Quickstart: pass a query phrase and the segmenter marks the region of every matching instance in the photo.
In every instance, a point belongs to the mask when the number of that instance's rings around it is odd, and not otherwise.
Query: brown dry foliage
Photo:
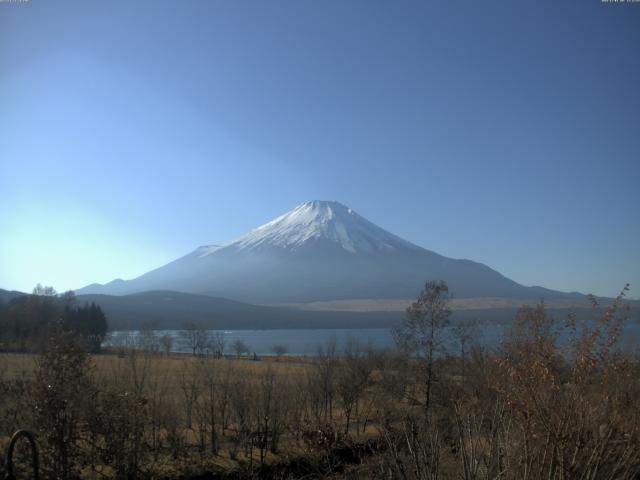
[[[52,417],[50,427],[58,429],[57,418],[72,422],[72,437],[39,435],[45,457],[56,451],[71,452],[63,469],[67,478],[187,478],[207,472],[234,472],[235,478],[320,478],[324,477],[434,479],[634,479],[640,474],[640,358],[636,349],[620,349],[619,341],[625,317],[624,290],[615,302],[606,308],[598,321],[583,325],[572,315],[563,323],[549,318],[543,304],[522,308],[513,322],[512,331],[495,351],[482,350],[465,331],[456,336],[465,340],[464,356],[411,357],[400,351],[376,352],[352,342],[346,355],[328,343],[314,359],[287,357],[257,361],[199,356],[169,355],[156,348],[121,348],[118,354],[90,356],[90,367],[76,371],[53,398],[43,375],[66,375],[55,365],[82,364],[87,355],[70,344],[68,351],[49,352],[49,363],[37,363],[27,355],[5,355],[0,358],[0,446],[15,428],[38,429],[43,406],[73,403],[65,416]],[[426,410],[425,360],[430,362],[429,406]],[[51,458],[43,458],[51,479],[55,477]],[[91,396],[78,395],[78,387],[91,392]],[[304,457],[305,472],[292,467],[299,464]]]

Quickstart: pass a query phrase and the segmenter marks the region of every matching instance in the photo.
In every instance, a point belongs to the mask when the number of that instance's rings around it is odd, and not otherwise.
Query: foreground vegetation
[[[46,478],[315,478],[494,479],[631,479],[640,476],[640,357],[636,348],[620,348],[619,337],[624,319],[620,296],[598,321],[584,326],[572,315],[562,325],[552,322],[542,305],[524,307],[515,318],[511,334],[494,350],[484,350],[474,342],[474,325],[456,325],[459,352],[444,351],[440,336],[450,314],[446,284],[430,283],[408,311],[406,321],[395,330],[398,350],[374,351],[352,340],[342,352],[332,342],[321,347],[314,358],[277,357],[255,361],[248,357],[220,358],[216,355],[175,355],[163,353],[160,340],[147,336],[136,349],[129,346],[104,354],[90,356],[84,339],[64,328],[52,329],[47,347],[40,355],[3,354],[0,365],[0,436],[5,441],[16,428],[28,428],[37,433]],[[23,466],[23,478],[29,478],[28,467]]]

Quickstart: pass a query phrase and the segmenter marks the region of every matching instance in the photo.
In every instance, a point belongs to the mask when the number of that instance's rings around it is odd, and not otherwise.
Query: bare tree
[[[202,418],[200,423],[204,428],[202,429],[203,445],[205,436],[208,436],[211,453],[215,455],[218,453],[219,443],[218,431],[220,428],[218,421],[220,417],[219,406],[220,398],[219,373],[216,367],[217,361],[210,359],[203,359],[199,365],[199,376],[201,377],[202,391],[199,408],[199,414]]]
[[[236,339],[232,344],[232,348],[235,353],[236,353],[237,358],[240,358],[242,355],[246,353],[247,355],[250,353],[250,349],[249,345],[245,343],[243,339]]]
[[[200,325],[192,322],[189,322],[184,325],[183,331],[182,329],[179,334],[185,347],[192,351],[193,356],[204,354],[209,344],[209,332]]]
[[[373,363],[371,360],[371,350],[366,351],[361,348],[358,341],[352,338],[348,341],[343,358],[338,371],[337,391],[342,401],[342,405],[345,418],[345,434],[348,434],[351,421],[354,411],[357,413],[360,401],[369,383],[369,377],[373,369]]]
[[[193,424],[193,414],[195,409],[196,403],[202,389],[200,377],[195,369],[195,365],[185,361],[180,372],[179,385],[183,398],[183,403],[185,415],[185,423],[187,428],[191,429]]]
[[[338,360],[335,338],[330,338],[325,345],[319,345],[317,360],[314,365],[316,366],[317,381],[323,398],[322,410],[324,414],[324,420],[332,419],[333,415],[333,402],[335,393],[336,375]]]
[[[136,338],[136,346],[141,349],[151,353],[154,353],[158,351],[160,347],[159,339],[153,330],[145,328],[146,329],[141,330],[139,334]]]
[[[167,334],[163,334],[163,335],[159,337],[159,343],[162,350],[165,354],[165,355],[169,355],[171,352],[173,344],[173,338],[171,335]]]
[[[226,338],[222,332],[217,332],[210,337],[210,348],[212,352],[215,357],[220,358],[224,356],[224,352],[226,347]]]
[[[470,319],[458,322],[453,328],[453,333],[460,347],[461,373],[463,385],[466,380],[466,373],[465,369],[466,365],[466,359],[468,352],[469,346],[475,344],[479,335],[479,323],[477,319]]]
[[[424,289],[408,309],[405,320],[393,330],[394,337],[400,348],[417,358],[423,366],[425,370],[423,379],[425,388],[424,411],[428,413],[432,397],[432,390],[434,379],[434,360],[438,352],[443,349],[442,334],[444,328],[448,325],[451,313],[449,306],[450,296],[447,284],[443,281],[427,281]]]
[[[42,286],[39,282],[34,288],[32,292],[33,295],[38,296],[53,297],[57,296],[57,291],[51,286]]]
[[[281,356],[286,354],[288,353],[288,349],[286,345],[280,344],[276,344],[271,348],[272,354],[273,352],[276,356],[278,360],[279,360]]]

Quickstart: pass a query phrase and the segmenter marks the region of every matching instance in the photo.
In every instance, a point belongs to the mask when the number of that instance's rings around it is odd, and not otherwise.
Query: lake
[[[370,345],[377,349],[394,346],[394,342],[390,329],[373,328],[369,329],[318,329],[314,330],[302,329],[256,330],[210,330],[211,334],[221,333],[224,337],[226,344],[225,354],[232,354],[231,344],[239,338],[249,346],[250,350],[258,355],[271,355],[273,345],[284,345],[290,355],[316,355],[319,345],[325,345],[331,341],[335,341],[339,351],[343,350],[349,339],[355,339],[363,346]],[[487,347],[492,347],[498,344],[508,330],[508,326],[498,324],[494,325],[483,325],[477,328],[473,336],[475,342]],[[184,343],[179,330],[157,330],[153,332],[156,336],[168,335],[173,338],[172,351],[190,353],[189,347]],[[626,324],[622,337],[621,344],[629,342],[637,343],[640,338],[640,324],[635,322]],[[115,344],[118,337],[128,336],[134,341],[142,336],[142,332],[113,332],[113,342],[107,340],[106,345]],[[451,329],[446,329],[444,337],[447,348],[457,350],[457,342]]]

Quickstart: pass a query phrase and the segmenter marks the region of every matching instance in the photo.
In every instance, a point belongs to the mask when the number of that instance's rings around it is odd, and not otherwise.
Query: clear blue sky
[[[629,280],[634,298],[640,295],[640,3],[608,4],[599,0],[553,1],[255,1],[32,1],[0,4],[0,288],[30,290],[38,281],[63,290],[119,277],[132,278],[205,244],[225,242],[309,199],[339,200],[381,226],[413,242],[444,255],[483,262],[522,284],[613,295]]]

